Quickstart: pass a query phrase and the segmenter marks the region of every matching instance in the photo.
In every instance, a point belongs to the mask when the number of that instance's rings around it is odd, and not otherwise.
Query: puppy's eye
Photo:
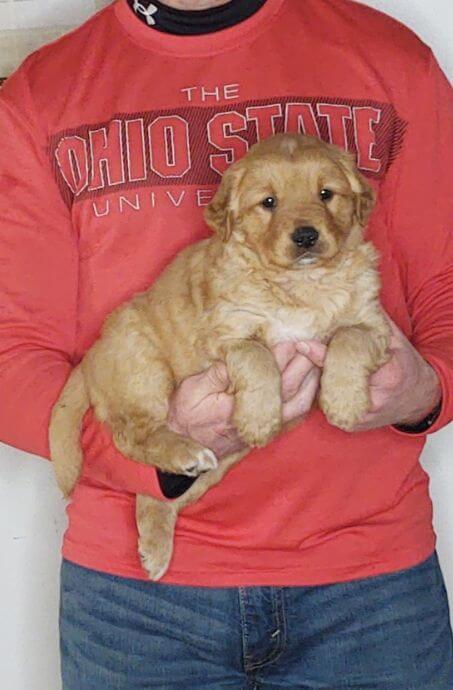
[[[331,199],[334,195],[334,193],[329,189],[323,188],[320,193],[320,197],[322,201],[327,201]]]
[[[275,209],[277,205],[277,199],[274,197],[270,196],[266,198],[261,202],[262,206],[267,209]]]

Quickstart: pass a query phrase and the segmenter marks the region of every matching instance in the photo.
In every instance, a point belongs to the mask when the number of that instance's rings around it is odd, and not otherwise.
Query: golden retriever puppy
[[[234,424],[248,447],[265,446],[282,429],[280,372],[269,348],[280,341],[318,338],[329,345],[321,380],[319,403],[329,422],[345,430],[351,429],[369,408],[368,376],[386,361],[390,334],[388,324],[379,304],[379,284],[374,247],[363,240],[363,229],[374,202],[373,192],[355,168],[352,156],[315,138],[298,135],[278,135],[258,144],[226,172],[215,196],[206,210],[205,219],[216,235],[182,250],[148,291],[138,295],[109,315],[97,340],[71,375],[52,413],[50,432],[51,453],[60,487],[67,496],[77,480],[83,462],[79,439],[82,416],[91,405],[98,420],[108,425],[118,450],[128,457],[168,472],[198,476],[186,494],[169,503],[144,496],[137,496],[137,519],[141,560],[151,579],[158,580],[168,567],[172,555],[174,526],[178,512],[218,481],[247,452],[241,452],[218,461],[211,450],[170,430],[166,422],[171,394],[183,379],[203,370],[219,359],[226,363],[235,400]]]

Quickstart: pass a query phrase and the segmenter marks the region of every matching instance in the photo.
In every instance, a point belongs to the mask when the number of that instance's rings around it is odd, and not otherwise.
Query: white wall
[[[449,0],[363,0],[363,4],[367,4],[396,18],[411,28],[426,43],[432,47],[442,67],[453,81],[453,3]]]
[[[0,539],[2,558],[0,569],[0,686],[6,690],[60,690],[58,671],[58,643],[57,622],[59,547],[65,521],[62,501],[56,489],[49,463],[4,446],[0,445]],[[439,551],[449,591],[453,600],[453,425],[431,438],[424,456],[424,464],[431,476],[431,490],[435,506],[435,521],[439,539]],[[368,4],[384,10],[406,22],[428,43],[433,47],[447,73],[453,78],[453,43],[452,39],[453,5],[449,0],[370,0]]]

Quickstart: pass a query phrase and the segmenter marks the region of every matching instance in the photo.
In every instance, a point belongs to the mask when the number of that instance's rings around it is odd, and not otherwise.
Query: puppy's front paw
[[[207,471],[212,470],[217,468],[218,462],[215,455],[211,450],[192,440],[181,436],[176,436],[170,447],[166,448],[166,452],[167,460],[159,466],[163,471],[195,477]]]
[[[274,396],[266,396],[266,391],[254,391],[253,393],[245,392],[236,396],[234,416],[233,415],[234,424],[242,440],[250,447],[262,447],[268,444],[278,433],[281,429],[282,423],[282,406],[280,397]]]
[[[353,376],[349,379],[337,374],[339,373],[325,371],[321,379],[321,390],[319,400],[320,406],[326,417],[331,424],[345,431],[351,431],[363,418],[370,408],[370,400],[367,376]]]

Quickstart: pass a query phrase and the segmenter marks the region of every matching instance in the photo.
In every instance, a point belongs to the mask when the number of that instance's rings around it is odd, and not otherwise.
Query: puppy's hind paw
[[[139,553],[142,565],[151,580],[156,582],[163,577],[168,569],[172,554],[172,548],[165,553],[153,554],[143,550],[139,543]]]
[[[157,581],[167,572],[172,556],[173,550],[174,532],[177,514],[173,504],[157,501],[149,497],[139,496],[137,506],[137,525],[139,534],[138,545],[138,551],[143,567],[151,580]]]
[[[217,468],[218,462],[214,453],[210,449],[202,448],[191,457],[194,461],[193,464],[188,464],[184,472],[186,475],[195,477],[204,472]]]
[[[192,439],[181,436],[175,434],[165,448],[165,453],[161,459],[158,468],[165,472],[176,474],[183,474],[192,477],[196,477],[203,473],[217,468],[218,464],[217,458],[213,452]]]

